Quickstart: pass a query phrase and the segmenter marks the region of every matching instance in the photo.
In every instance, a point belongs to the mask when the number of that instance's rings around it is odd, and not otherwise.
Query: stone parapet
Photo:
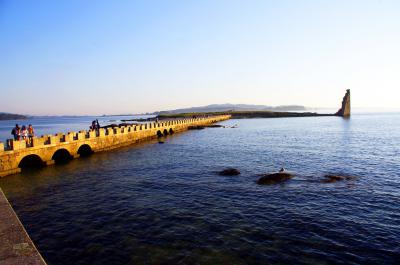
[[[92,139],[96,137],[96,131],[90,131],[89,134],[89,139]]]
[[[60,144],[60,140],[59,137],[51,135],[47,135],[48,143],[53,145],[57,145]]]
[[[73,142],[75,138],[76,133],[72,132],[68,132],[65,136],[66,143],[67,142]]]
[[[79,131],[77,134],[77,140],[84,140],[86,137],[86,131]]]
[[[42,137],[38,138],[34,137],[36,138],[33,138],[33,147],[39,147],[44,146],[45,139]]]
[[[11,150],[15,150],[13,151],[24,149],[26,148],[26,142],[22,140],[11,140]]]
[[[105,137],[106,136],[105,133],[105,129],[104,128],[100,128],[99,131],[99,137]]]

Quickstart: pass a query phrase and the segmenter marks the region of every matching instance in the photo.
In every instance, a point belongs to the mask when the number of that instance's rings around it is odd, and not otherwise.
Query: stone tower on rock
[[[343,99],[341,108],[335,113],[335,115],[345,117],[349,117],[351,112],[350,97],[350,89],[347,89],[346,93]]]

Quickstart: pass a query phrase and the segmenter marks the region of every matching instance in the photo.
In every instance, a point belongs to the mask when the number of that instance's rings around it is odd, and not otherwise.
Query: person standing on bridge
[[[25,125],[23,125],[21,129],[20,136],[21,136],[20,139],[22,140],[26,140],[27,142],[28,135],[28,131]]]
[[[12,130],[11,134],[13,135],[14,139],[15,140],[19,140],[20,136],[20,128],[18,124],[16,124],[14,128]]]
[[[27,141],[30,146],[31,146],[33,142],[33,138],[35,134],[33,126],[30,123],[27,130],[28,132],[28,141]]]
[[[95,131],[96,129],[96,120],[93,120],[91,125],[90,128],[91,131]]]
[[[33,138],[35,134],[33,126],[30,124],[28,126],[28,130],[27,128],[28,132],[28,136],[29,138]]]

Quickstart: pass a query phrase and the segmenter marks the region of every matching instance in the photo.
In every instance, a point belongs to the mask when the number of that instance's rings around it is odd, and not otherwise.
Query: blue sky
[[[353,107],[400,107],[400,1],[267,1],[240,0],[166,1],[22,1],[0,0],[0,86],[1,100],[0,111],[30,114],[98,114],[136,113],[218,103],[239,103],[277,105],[298,104],[313,107],[338,107],[346,88],[351,88]]]

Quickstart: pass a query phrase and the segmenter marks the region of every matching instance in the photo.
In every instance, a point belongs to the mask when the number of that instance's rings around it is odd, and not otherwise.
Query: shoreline
[[[27,264],[46,265],[46,263],[34,244],[20,220],[7,199],[1,188],[0,189],[0,243],[0,263],[4,265]]]
[[[341,117],[334,114],[321,114],[313,112],[285,112],[263,111],[230,111],[226,112],[217,112],[195,113],[191,113],[169,114],[164,114],[156,116],[161,120],[175,118],[180,118],[197,116],[220,115],[231,115],[231,119],[240,119],[263,118],[281,118],[304,117],[327,117],[325,116]]]

